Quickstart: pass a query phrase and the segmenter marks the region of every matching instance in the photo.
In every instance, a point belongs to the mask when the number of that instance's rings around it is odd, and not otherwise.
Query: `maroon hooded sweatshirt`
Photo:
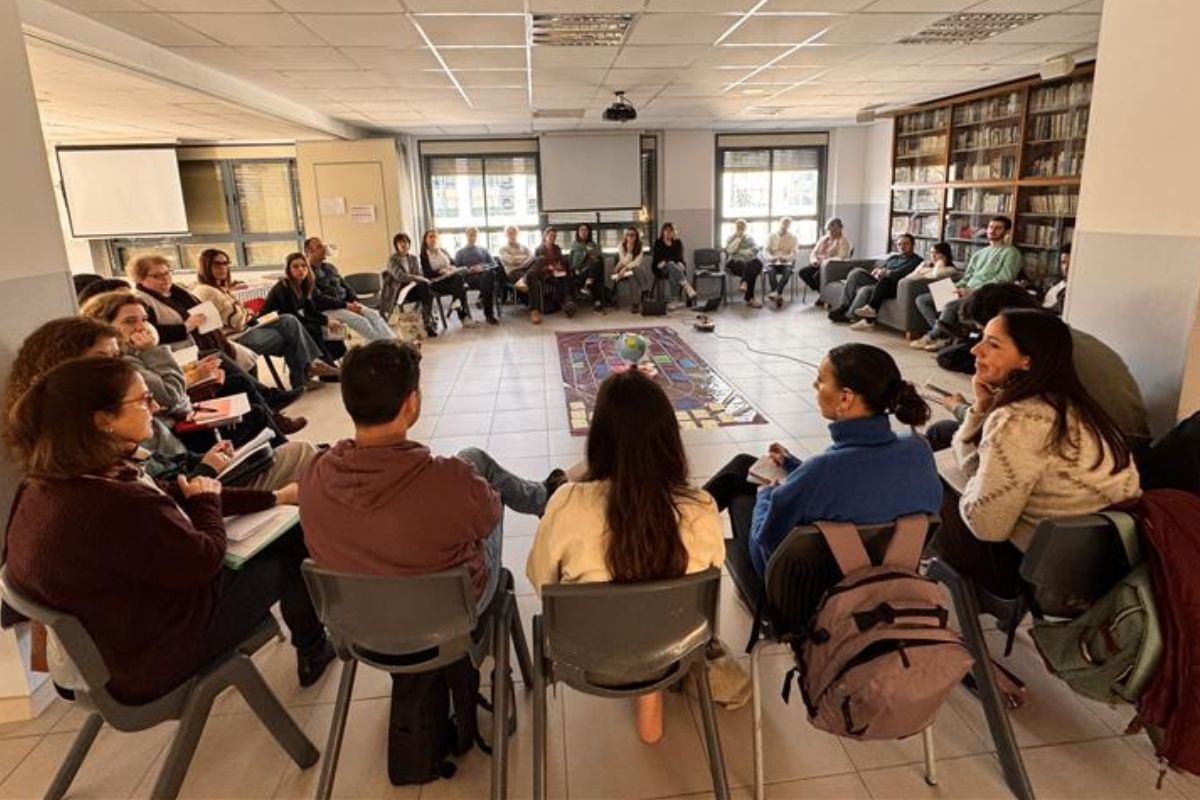
[[[453,457],[433,456],[425,445],[410,441],[388,446],[364,447],[348,439],[318,454],[300,479],[300,514],[307,547],[313,559],[323,567],[346,572],[384,576],[421,575],[467,565],[477,594],[483,591],[489,574],[482,555],[482,544],[502,517],[500,498],[467,462]]]

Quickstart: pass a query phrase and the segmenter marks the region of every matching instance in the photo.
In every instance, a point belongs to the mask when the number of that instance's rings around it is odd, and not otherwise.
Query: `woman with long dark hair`
[[[345,355],[345,346],[341,339],[328,337],[327,333],[335,337],[344,331],[344,324],[319,310],[314,299],[315,280],[305,254],[294,252],[286,256],[284,275],[270,290],[260,310],[260,315],[274,312],[295,317],[321,351],[325,359],[331,362]]]
[[[590,226],[585,223],[578,226],[568,256],[568,261],[582,295],[593,300],[595,310],[601,310],[604,303],[605,288],[604,273],[604,258],[601,250],[594,240],[594,234]]]
[[[997,595],[1016,596],[1020,560],[1038,523],[1045,518],[1088,514],[1139,496],[1139,477],[1128,446],[1118,427],[1084,388],[1073,366],[1073,346],[1070,328],[1053,314],[1032,309],[1007,309],[987,323],[982,340],[971,350],[975,356],[974,401],[951,444],[966,478],[960,501],[943,509],[943,522],[935,546],[947,561]]]
[[[941,503],[942,490],[930,445],[916,435],[897,435],[892,428],[892,418],[910,427],[925,424],[931,411],[910,382],[904,380],[893,358],[885,351],[869,344],[851,343],[833,348],[821,362],[813,387],[817,404],[828,425],[832,444],[825,452],[801,462],[779,444],[771,444],[768,454],[775,467],[775,476],[763,475],[751,482],[750,470],[759,457],[746,454],[737,456],[705,485],[722,509],[729,508],[735,545],[749,549],[750,560],[758,573],[763,575],[772,554],[795,526],[821,521],[846,521],[861,524],[886,523],[905,515],[936,512]]]
[[[687,298],[689,305],[695,300],[696,292],[686,278],[686,265],[682,240],[678,238],[673,223],[667,222],[661,226],[660,233],[653,246],[651,268],[655,280],[668,280],[670,296],[675,297],[680,287]]]
[[[437,327],[433,312],[433,296],[429,279],[424,276],[420,263],[417,257],[411,253],[411,240],[407,233],[399,232],[393,238],[393,251],[382,274],[382,286],[379,309],[381,314],[388,318],[397,305],[397,300],[404,287],[415,283],[409,291],[405,299],[414,301],[420,306],[423,324],[428,337],[433,338],[437,336]]]
[[[548,503],[527,562],[527,574],[536,591],[548,584],[579,582],[632,582],[673,578],[723,564],[724,550],[719,513],[711,497],[689,485],[687,461],[675,413],[664,391],[652,380],[634,368],[608,377],[599,390],[587,444],[587,471],[582,481],[569,483],[560,488]],[[647,743],[655,743],[662,736],[662,697],[658,694],[637,698],[638,734]]]
[[[479,324],[472,318],[467,298],[467,286],[465,277],[459,270],[450,253],[441,247],[438,229],[430,228],[423,233],[420,247],[419,260],[423,275],[430,281],[433,292],[437,295],[452,297],[451,310],[457,311],[461,325],[465,328],[475,328]]]

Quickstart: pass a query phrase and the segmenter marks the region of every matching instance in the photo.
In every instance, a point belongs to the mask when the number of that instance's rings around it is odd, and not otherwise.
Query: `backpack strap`
[[[1099,514],[1109,520],[1117,532],[1124,549],[1131,568],[1139,565],[1143,560],[1137,532],[1136,519],[1127,512],[1117,511],[1100,511]]]
[[[896,520],[894,531],[883,559],[883,564],[913,570],[917,568],[924,548],[929,525],[928,517],[923,514],[901,516]]]
[[[872,566],[869,555],[864,547],[857,527],[853,523],[843,522],[819,521],[814,523],[825,539],[843,575]]]

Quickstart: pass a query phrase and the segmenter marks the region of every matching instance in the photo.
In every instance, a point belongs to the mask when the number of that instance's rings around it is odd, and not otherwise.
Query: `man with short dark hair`
[[[829,312],[828,318],[833,322],[848,323],[858,309],[867,306],[876,287],[882,284],[894,287],[899,281],[913,272],[921,264],[921,258],[914,251],[914,237],[906,232],[896,238],[897,251],[869,271],[863,268],[854,268],[848,275],[844,285],[841,305]]]
[[[388,339],[394,338],[395,334],[377,310],[362,305],[353,290],[344,280],[334,265],[326,261],[327,249],[319,237],[308,237],[304,243],[304,252],[314,279],[313,299],[316,307],[328,316],[339,321],[367,340]]]
[[[300,511],[308,549],[315,561],[331,569],[362,574],[396,576],[428,574],[464,565],[469,569],[481,608],[485,607],[498,587],[501,561],[503,506],[523,513],[541,515],[551,494],[565,479],[561,470],[554,470],[543,483],[528,481],[510,474],[485,453],[470,447],[454,457],[437,456],[407,435],[421,413],[420,354],[413,346],[392,340],[380,340],[351,351],[343,360],[341,389],[344,404],[355,425],[355,436],[316,456],[300,482]]]
[[[1012,228],[1012,220],[1006,216],[998,215],[990,219],[986,231],[989,246],[971,253],[963,275],[955,284],[958,299],[948,301],[939,313],[930,294],[924,294],[917,297],[916,302],[917,308],[931,328],[928,333],[910,344],[912,348],[934,352],[946,346],[953,338],[958,325],[961,303],[970,293],[985,285],[1015,281],[1022,267],[1022,257],[1019,249],[1005,242]]]

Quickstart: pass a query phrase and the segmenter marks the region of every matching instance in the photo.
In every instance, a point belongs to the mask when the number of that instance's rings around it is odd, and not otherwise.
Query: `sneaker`
[[[759,300],[755,298],[750,298],[747,302],[750,308],[759,309],[763,308],[763,303]]]
[[[456,311],[461,309],[462,305],[460,301],[456,298],[457,299],[453,299],[450,305],[450,311]]]
[[[670,301],[667,305],[667,311],[675,311],[680,309],[684,307],[684,304],[677,301]]]
[[[696,290],[686,281],[682,285],[684,292],[685,296],[689,299],[693,300],[696,298],[697,294]]]
[[[468,329],[478,328],[478,322],[469,316],[463,316],[460,321],[463,328]]]
[[[530,310],[530,319],[532,324],[537,325],[541,325],[543,317],[541,312],[537,310]]]
[[[877,317],[877,313],[875,309],[868,305],[865,305],[855,310],[855,315],[860,318],[866,320],[873,320]]]
[[[867,319],[861,319],[849,326],[849,329],[855,331],[873,331],[875,326],[873,322]]]
[[[336,658],[335,650],[327,637],[323,637],[319,644],[301,651],[297,651],[297,673],[300,686],[304,688],[314,685],[322,676],[330,663]]]
[[[767,301],[773,302],[781,296],[777,293],[773,291],[767,294],[766,297]]]
[[[828,318],[831,322],[840,323],[847,323],[851,321],[846,315],[842,308],[838,308],[829,312]]]
[[[340,369],[320,360],[315,360],[308,366],[308,376],[311,378],[336,377],[340,375]]]
[[[525,276],[520,277],[514,285],[515,290],[522,293],[528,293],[528,287]]]
[[[931,341],[930,337],[926,334],[909,343],[909,347],[916,350],[923,350],[927,344]]]
[[[947,346],[950,343],[948,339],[929,339],[922,349],[928,352],[936,352]]]

